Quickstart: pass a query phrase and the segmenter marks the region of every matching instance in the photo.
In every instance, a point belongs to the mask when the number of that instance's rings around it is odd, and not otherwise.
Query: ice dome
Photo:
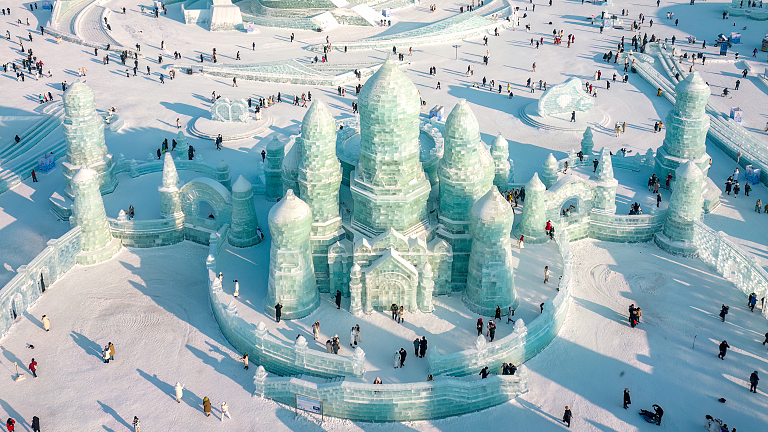
[[[463,142],[468,143],[479,138],[479,126],[476,118],[465,99],[460,99],[456,106],[452,109],[447,118],[445,124],[445,132],[444,137],[446,141],[451,140],[458,142]],[[452,146],[446,146],[444,157],[450,157],[452,152]]]
[[[497,186],[492,186],[487,193],[476,202],[472,208],[472,216],[478,220],[480,224],[499,222],[505,223],[508,218],[510,230],[514,217],[514,215],[508,202],[502,196],[499,192]]]
[[[83,165],[83,167],[73,176],[72,181],[75,184],[82,184],[92,180],[93,179],[98,177],[97,172]]]
[[[251,183],[246,180],[241,174],[236,182],[232,186],[232,194],[245,194],[249,193],[252,189]]]
[[[372,75],[362,88],[358,98],[361,123],[375,128],[377,126],[386,127],[390,132],[417,120],[420,110],[420,98],[418,90],[413,83],[396,65],[392,57],[388,57],[384,64]]]
[[[302,120],[301,133],[303,141],[320,141],[330,137],[335,139],[336,133],[336,123],[331,112],[323,101],[315,100],[309,108]]]
[[[539,178],[538,173],[534,173],[534,174],[530,181],[525,185],[526,191],[545,191],[546,189],[545,185],[543,184]]]
[[[311,211],[309,206],[295,195],[291,188],[286,193],[285,197],[273,206],[269,213],[268,218],[270,226],[274,225],[279,226],[292,223],[297,223],[306,218],[311,218]]]

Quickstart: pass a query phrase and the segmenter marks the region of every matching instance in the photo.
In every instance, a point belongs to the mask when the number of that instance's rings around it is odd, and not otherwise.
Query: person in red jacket
[[[32,373],[35,378],[37,378],[36,370],[37,368],[38,363],[36,362],[34,358],[32,358],[32,360],[30,364],[29,365],[29,369]]]
[[[8,418],[6,424],[6,425],[8,432],[13,432],[15,429],[15,420],[11,418]]]

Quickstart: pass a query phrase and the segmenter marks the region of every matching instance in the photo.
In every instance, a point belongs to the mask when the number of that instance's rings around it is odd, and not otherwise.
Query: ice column
[[[610,152],[607,148],[603,148],[598,159],[599,163],[595,175],[596,187],[593,205],[593,209],[609,214],[614,214],[616,210],[615,198],[618,185],[618,181],[614,177]]]
[[[594,147],[593,138],[593,134],[592,130],[590,126],[585,129],[581,143],[581,150],[585,158],[589,159],[589,158],[592,153]]]
[[[369,236],[377,235],[391,228],[407,235],[423,231],[427,223],[427,202],[431,188],[419,160],[419,118],[421,103],[418,91],[410,79],[401,71],[390,57],[364,85],[359,96],[360,128],[361,137],[359,162],[350,181],[350,191],[354,200],[353,227]]]
[[[72,178],[72,185],[74,196],[74,209],[73,213],[74,223],[80,226],[82,231],[82,250],[77,257],[77,263],[87,265],[95,264],[112,258],[121,248],[121,242],[112,238],[107,220],[103,202],[99,188],[99,176],[97,172],[84,165]]]
[[[522,235],[526,236],[524,241],[533,243],[546,241],[547,238],[545,230],[546,222],[546,205],[545,200],[546,188],[539,178],[536,172],[531,180],[525,185],[525,192],[526,192],[521,222],[517,226],[515,234],[518,239]]]
[[[657,150],[654,170],[664,186],[668,173],[673,173],[677,167],[691,159],[700,168],[705,178],[709,167],[709,157],[706,153],[706,137],[710,124],[710,120],[706,110],[707,100],[711,93],[710,88],[701,77],[698,71],[694,71],[675,86],[676,99],[674,108],[670,111],[665,120],[666,132],[662,147]]]
[[[672,253],[690,255],[695,254],[697,249],[693,242],[694,231],[693,223],[701,218],[702,210],[702,194],[703,174],[693,160],[689,161],[678,167],[675,173],[676,179],[665,220],[663,233],[657,233],[655,237],[656,244],[663,249]]]
[[[162,180],[162,185],[158,189],[160,197],[160,213],[162,218],[175,219],[184,217],[181,207],[180,192],[178,187],[179,183],[179,178],[171,152],[166,152],[164,158],[164,164]]]
[[[283,199],[272,207],[269,213],[268,222],[272,239],[270,253],[268,291],[263,308],[274,317],[274,306],[278,301],[283,305],[282,314],[285,319],[299,319],[309,314],[319,306],[320,299],[316,284],[309,242],[312,219],[311,208],[294,194],[290,188]]]
[[[283,160],[285,156],[284,144],[280,142],[276,136],[268,143],[266,150],[266,166],[264,169],[266,183],[265,188],[265,198],[269,201],[275,202],[283,196],[282,171]]]
[[[463,301],[468,308],[481,315],[493,315],[498,304],[505,311],[509,306],[516,308],[519,301],[516,297],[512,264],[510,233],[514,222],[514,212],[495,186],[473,205],[470,229],[473,239],[470,256],[468,282]]]
[[[491,145],[491,154],[494,160],[495,170],[494,185],[501,191],[505,191],[509,189],[508,184],[514,181],[511,174],[511,164],[509,158],[509,145],[507,140],[499,133]]]
[[[417,298],[419,309],[423,312],[432,312],[434,309],[432,302],[434,287],[434,274],[431,265],[426,261],[420,273],[420,279]]]
[[[473,204],[488,191],[493,184],[494,174],[494,165],[492,157],[480,139],[479,126],[475,117],[466,101],[461,99],[449,115],[445,124],[445,151],[438,168],[440,205],[439,220],[444,227],[438,231],[439,236],[452,246],[453,252],[453,260],[451,278],[455,290],[465,287],[467,278],[467,266],[472,241],[469,232],[470,216]]]
[[[72,186],[71,182],[74,175],[83,165],[97,172],[99,187],[102,194],[110,193],[116,188],[117,182],[114,172],[114,161],[105,144],[104,121],[96,111],[94,92],[85,84],[79,81],[72,84],[64,94],[63,99],[65,114],[63,122],[64,135],[67,146],[66,162],[62,163],[65,180],[65,195],[73,199]]]
[[[558,163],[553,154],[550,153],[545,162],[543,166],[543,173],[541,179],[547,189],[551,188],[555,183],[558,179]]]
[[[336,123],[326,104],[316,99],[309,108],[302,121],[300,142],[301,156],[298,169],[298,181],[301,197],[309,205],[313,217],[310,240],[317,283],[321,292],[328,292],[330,288],[327,252],[330,246],[343,237],[339,207],[339,190],[342,178],[341,167],[336,155]]]
[[[238,179],[232,187],[232,211],[231,224],[228,236],[228,242],[234,246],[239,247],[248,247],[259,243],[261,239],[257,232],[258,224],[253,198],[252,185],[241,174]]]

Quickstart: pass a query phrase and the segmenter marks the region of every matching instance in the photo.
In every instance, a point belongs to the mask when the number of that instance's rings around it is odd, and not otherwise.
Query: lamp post
[[[457,61],[458,57],[458,48],[462,46],[460,45],[456,44],[458,45],[453,45],[453,46],[455,49],[456,50],[455,54],[455,58]]]

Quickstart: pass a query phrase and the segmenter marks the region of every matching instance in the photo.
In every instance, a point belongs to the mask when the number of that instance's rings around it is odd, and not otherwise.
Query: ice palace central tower
[[[314,295],[319,291],[339,292],[350,298],[350,313],[386,310],[394,303],[410,311],[432,312],[432,296],[463,290],[465,304],[477,313],[492,314],[497,304],[503,308],[517,304],[511,261],[506,259],[513,214],[493,183],[495,175],[494,161],[488,148],[481,140],[477,120],[466,102],[461,100],[448,116],[445,128],[445,154],[435,178],[429,179],[420,160],[420,96],[415,86],[390,57],[364,85],[359,95],[360,133],[359,159],[349,175],[349,187],[354,206],[347,221],[340,223],[339,208],[340,168],[334,152],[335,124],[326,106],[318,100],[313,103],[302,123],[302,136],[295,141],[301,146],[297,180],[300,196],[295,198],[295,190],[288,192],[286,198],[306,202],[312,221],[310,240],[313,265],[303,268],[314,273],[314,280],[303,283],[306,289],[281,289],[284,272],[270,271],[270,292],[265,307],[281,301],[284,314],[307,315],[311,310],[292,311],[290,305],[314,303],[295,297]],[[281,225],[282,232],[299,232],[290,220]],[[501,228],[490,233],[477,227],[496,223]],[[479,200],[484,202],[481,213],[471,211]],[[283,255],[273,247],[271,262]],[[508,207],[489,205],[499,201]],[[291,189],[290,183],[284,183],[284,189]],[[474,263],[470,278],[470,262]]]

